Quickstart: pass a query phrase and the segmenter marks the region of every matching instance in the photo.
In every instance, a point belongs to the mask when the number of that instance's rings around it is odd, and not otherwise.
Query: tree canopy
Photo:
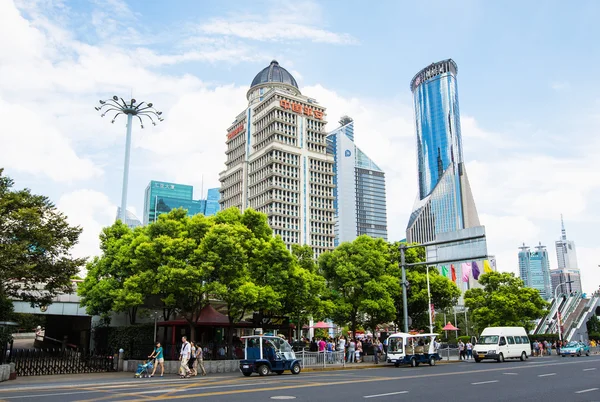
[[[466,291],[464,296],[465,304],[470,310],[473,321],[478,332],[489,326],[521,326],[529,330],[533,327],[534,320],[541,318],[545,314],[548,303],[543,300],[538,290],[524,286],[524,282],[512,273],[490,272],[480,276],[479,281],[483,288],[477,288]]]
[[[29,302],[33,306],[48,305],[54,296],[60,293],[72,291],[71,277],[77,274],[86,261],[81,258],[73,258],[71,254],[72,248],[78,243],[81,227],[68,225],[66,216],[59,212],[47,197],[33,194],[28,189],[13,190],[14,181],[3,174],[3,169],[0,169],[0,279],[0,298],[11,297]]]

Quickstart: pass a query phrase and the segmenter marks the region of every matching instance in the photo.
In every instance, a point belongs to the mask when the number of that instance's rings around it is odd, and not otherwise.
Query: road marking
[[[373,398],[387,396],[395,395],[400,394],[405,394],[409,392],[407,391],[399,391],[397,392],[393,392],[389,393],[372,395],[365,396],[362,398]]]
[[[586,368],[588,369],[583,369],[583,371],[592,371],[597,369],[595,368]]]
[[[600,388],[589,388],[591,389],[580,390],[582,391],[577,391],[574,393],[579,394],[595,391],[599,389]]]
[[[485,384],[496,383],[500,381],[498,380],[489,380],[491,381],[486,381],[478,382],[470,383],[473,385],[480,385]]]
[[[296,399],[296,397],[294,396],[274,396],[269,399],[280,400],[285,400]]]
[[[518,375],[518,373],[506,372],[507,373],[502,373],[505,375]]]
[[[537,376],[539,377],[542,377],[553,376],[557,374],[555,373],[549,373],[545,374],[541,374]]]

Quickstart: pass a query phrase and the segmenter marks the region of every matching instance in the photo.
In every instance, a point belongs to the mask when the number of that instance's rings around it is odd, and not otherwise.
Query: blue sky
[[[452,57],[457,62],[465,160],[481,220],[488,230],[489,252],[497,255],[500,270],[516,272],[518,245],[543,243],[549,247],[552,268],[556,266],[554,242],[560,235],[560,213],[564,213],[569,238],[575,240],[588,292],[600,286],[600,248],[595,233],[600,217],[595,207],[600,200],[600,176],[598,172],[599,80],[595,71],[600,61],[598,47],[600,2],[582,1],[575,6],[560,2],[509,1],[505,2],[467,1],[448,2],[352,1],[174,1],[167,3],[155,1],[24,1],[0,0],[0,35],[11,39],[0,44],[0,144],[0,166],[22,186],[50,196],[72,221],[85,227],[77,255],[97,254],[97,234],[101,227],[112,223],[120,197],[124,136],[124,120],[112,125],[92,110],[98,99],[118,94],[154,102],[165,114],[166,121],[157,128],[134,129],[129,206],[141,217],[143,190],[151,179],[193,184],[199,198],[201,182],[205,188],[218,186],[218,172],[224,169],[225,130],[246,104],[245,94],[254,75],[275,58],[296,77],[304,94],[315,98],[328,108],[329,130],[343,113],[355,118],[357,145],[387,172],[389,229],[391,239],[401,239],[417,192],[414,129],[409,83],[414,74],[429,63]]]

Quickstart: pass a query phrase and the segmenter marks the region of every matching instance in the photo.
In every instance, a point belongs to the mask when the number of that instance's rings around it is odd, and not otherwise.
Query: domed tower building
[[[269,223],[275,235],[280,235],[290,250],[292,244],[311,245],[316,256],[334,247],[334,163],[333,156],[327,153],[325,109],[313,99],[302,95],[293,76],[276,61],[272,61],[269,65],[256,75],[247,94],[248,107],[237,116],[227,131],[226,170],[220,173],[221,191],[221,208],[236,206],[242,211],[249,207],[268,215]]]

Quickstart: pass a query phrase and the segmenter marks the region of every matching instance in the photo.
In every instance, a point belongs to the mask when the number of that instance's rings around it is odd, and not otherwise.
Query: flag
[[[484,260],[483,263],[484,269],[484,273],[489,273],[493,272],[493,271],[488,260]]]
[[[442,266],[441,268],[441,272],[444,277],[448,277],[448,267],[446,266]]]
[[[461,264],[462,272],[462,278],[463,282],[469,282],[469,277],[471,274],[472,270],[471,263],[463,263]]]
[[[457,278],[456,274],[456,270],[453,264],[451,264],[451,275],[452,281],[456,283]]]
[[[473,279],[478,280],[479,277],[481,272],[476,261],[473,261],[472,266]]]

